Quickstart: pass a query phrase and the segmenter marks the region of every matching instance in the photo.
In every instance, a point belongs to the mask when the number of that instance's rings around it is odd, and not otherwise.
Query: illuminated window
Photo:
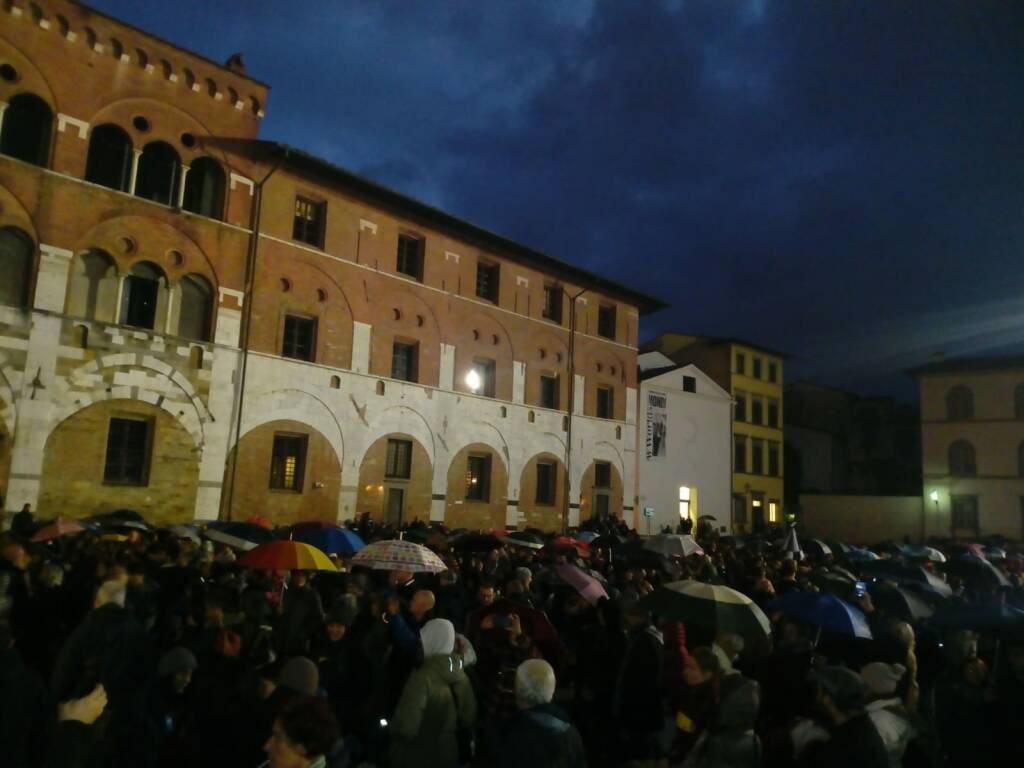
[[[302,492],[308,436],[291,434],[274,434],[274,440],[271,466],[270,489]]]
[[[769,522],[778,522],[778,503],[775,501],[769,501],[769,512],[768,516]]]
[[[466,495],[466,500],[489,502],[489,489],[491,469],[491,455],[470,455],[467,460]]]
[[[411,461],[412,445],[411,441],[395,439],[389,439],[387,446],[385,477],[392,479],[409,479],[411,475]]]
[[[301,196],[296,196],[293,223],[293,239],[306,243],[322,249],[326,208],[326,203],[312,200]]]
[[[686,486],[681,486],[679,489],[679,515],[682,520],[690,519],[691,509],[691,489]]]

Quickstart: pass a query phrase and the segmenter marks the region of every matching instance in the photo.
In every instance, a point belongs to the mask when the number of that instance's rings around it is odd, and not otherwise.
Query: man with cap
[[[829,740],[818,742],[807,748],[804,764],[827,766],[831,768],[888,768],[889,760],[884,742],[864,708],[869,698],[869,691],[861,676],[842,666],[826,666],[812,673],[818,686],[817,699],[818,707],[830,732]]]

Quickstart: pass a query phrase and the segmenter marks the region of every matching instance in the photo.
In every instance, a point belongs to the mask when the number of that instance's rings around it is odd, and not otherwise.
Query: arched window
[[[109,322],[115,322],[118,281],[116,268],[113,261],[106,253],[96,250],[91,250],[78,255],[73,263],[65,310],[69,315]]]
[[[85,180],[119,191],[129,191],[129,186],[132,156],[132,142],[127,133],[117,125],[105,124],[91,129]]]
[[[974,415],[974,409],[973,392],[967,387],[962,385],[958,385],[951,388],[948,392],[946,398],[947,421],[963,421],[972,419]]]
[[[4,154],[35,165],[46,166],[48,161],[53,121],[52,111],[45,101],[32,94],[24,93],[12,98],[3,114],[2,132],[0,130],[0,154]]]
[[[24,306],[28,303],[28,291],[31,278],[33,259],[33,242],[22,230],[11,227],[0,228],[0,304]]]
[[[1015,405],[1014,404],[1015,417],[1019,420],[1024,420],[1024,382],[1015,387],[1014,399]]]
[[[178,335],[185,338],[201,341],[209,341],[212,292],[210,285],[206,279],[198,275],[187,275],[179,281],[180,295],[180,303],[178,329]]]
[[[192,163],[186,176],[183,203],[183,209],[208,217],[218,219],[222,217],[225,180],[225,175],[219,164],[210,158],[202,157]]]
[[[125,280],[121,304],[120,323],[141,328],[154,329],[156,320],[161,286],[167,284],[164,275],[156,265],[148,262],[138,262],[132,266],[130,273]]]
[[[178,155],[170,145],[164,142],[153,142],[145,146],[139,159],[135,187],[135,195],[150,200],[167,205],[176,203],[176,194],[180,172],[180,160]]]
[[[957,440],[949,447],[949,475],[959,477],[971,477],[977,474],[975,451],[973,445],[965,440]]]

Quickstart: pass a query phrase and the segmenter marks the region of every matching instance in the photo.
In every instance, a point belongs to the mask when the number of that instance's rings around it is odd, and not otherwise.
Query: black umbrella
[[[1024,611],[1001,603],[972,603],[950,604],[938,610],[931,620],[931,625],[945,629],[984,631],[994,631],[1016,627],[1024,627]]]
[[[472,533],[459,537],[450,545],[457,550],[475,552],[486,552],[498,549],[504,544],[493,534]]]
[[[955,576],[971,584],[978,586],[996,588],[1002,586],[1009,586],[1009,582],[1004,575],[987,560],[973,555],[960,555],[949,560],[941,566],[948,575]]]
[[[912,622],[932,616],[935,610],[921,596],[903,588],[884,583],[875,582],[868,585],[873,604],[878,610],[906,621]]]

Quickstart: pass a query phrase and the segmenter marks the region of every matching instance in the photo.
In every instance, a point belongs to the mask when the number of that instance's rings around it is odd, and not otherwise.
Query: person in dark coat
[[[869,698],[869,691],[861,676],[840,666],[827,666],[813,672],[818,685],[818,705],[829,728],[829,738],[807,748],[801,760],[802,766],[826,766],[830,768],[887,768],[889,764],[888,755],[882,738],[864,708]]]
[[[31,537],[35,531],[35,521],[31,509],[31,504],[26,503],[19,512],[12,517],[10,528],[12,534],[20,538],[27,539]]]
[[[758,768],[761,764],[761,744],[755,729],[760,707],[760,688],[756,682],[737,673],[723,676],[720,685],[719,704],[713,721],[706,732],[702,735],[686,759],[683,768]]]
[[[502,721],[492,721],[490,728],[483,738],[476,765],[497,768],[585,768],[587,763],[581,736],[564,711],[551,703],[556,687],[555,673],[550,664],[541,659],[530,659],[519,665],[515,677],[515,690],[518,712],[510,718]]]
[[[662,637],[656,628],[652,626],[649,613],[636,602],[629,606],[626,616],[629,629],[624,656],[621,663],[612,704],[612,713],[619,727],[618,753],[621,762],[655,760],[664,757],[665,750],[658,738],[664,729],[663,690],[663,659],[664,653]]]
[[[35,768],[43,763],[54,725],[54,704],[44,682],[38,674],[27,667],[14,647],[11,629],[5,617],[0,617],[0,753],[5,768]],[[0,601],[9,606],[9,599],[0,596]],[[6,580],[6,574],[0,581],[1,586]]]
[[[282,600],[282,612],[278,624],[277,645],[282,657],[301,656],[308,654],[310,640],[323,624],[324,612],[320,596],[309,583],[306,571],[292,571],[291,581]]]

